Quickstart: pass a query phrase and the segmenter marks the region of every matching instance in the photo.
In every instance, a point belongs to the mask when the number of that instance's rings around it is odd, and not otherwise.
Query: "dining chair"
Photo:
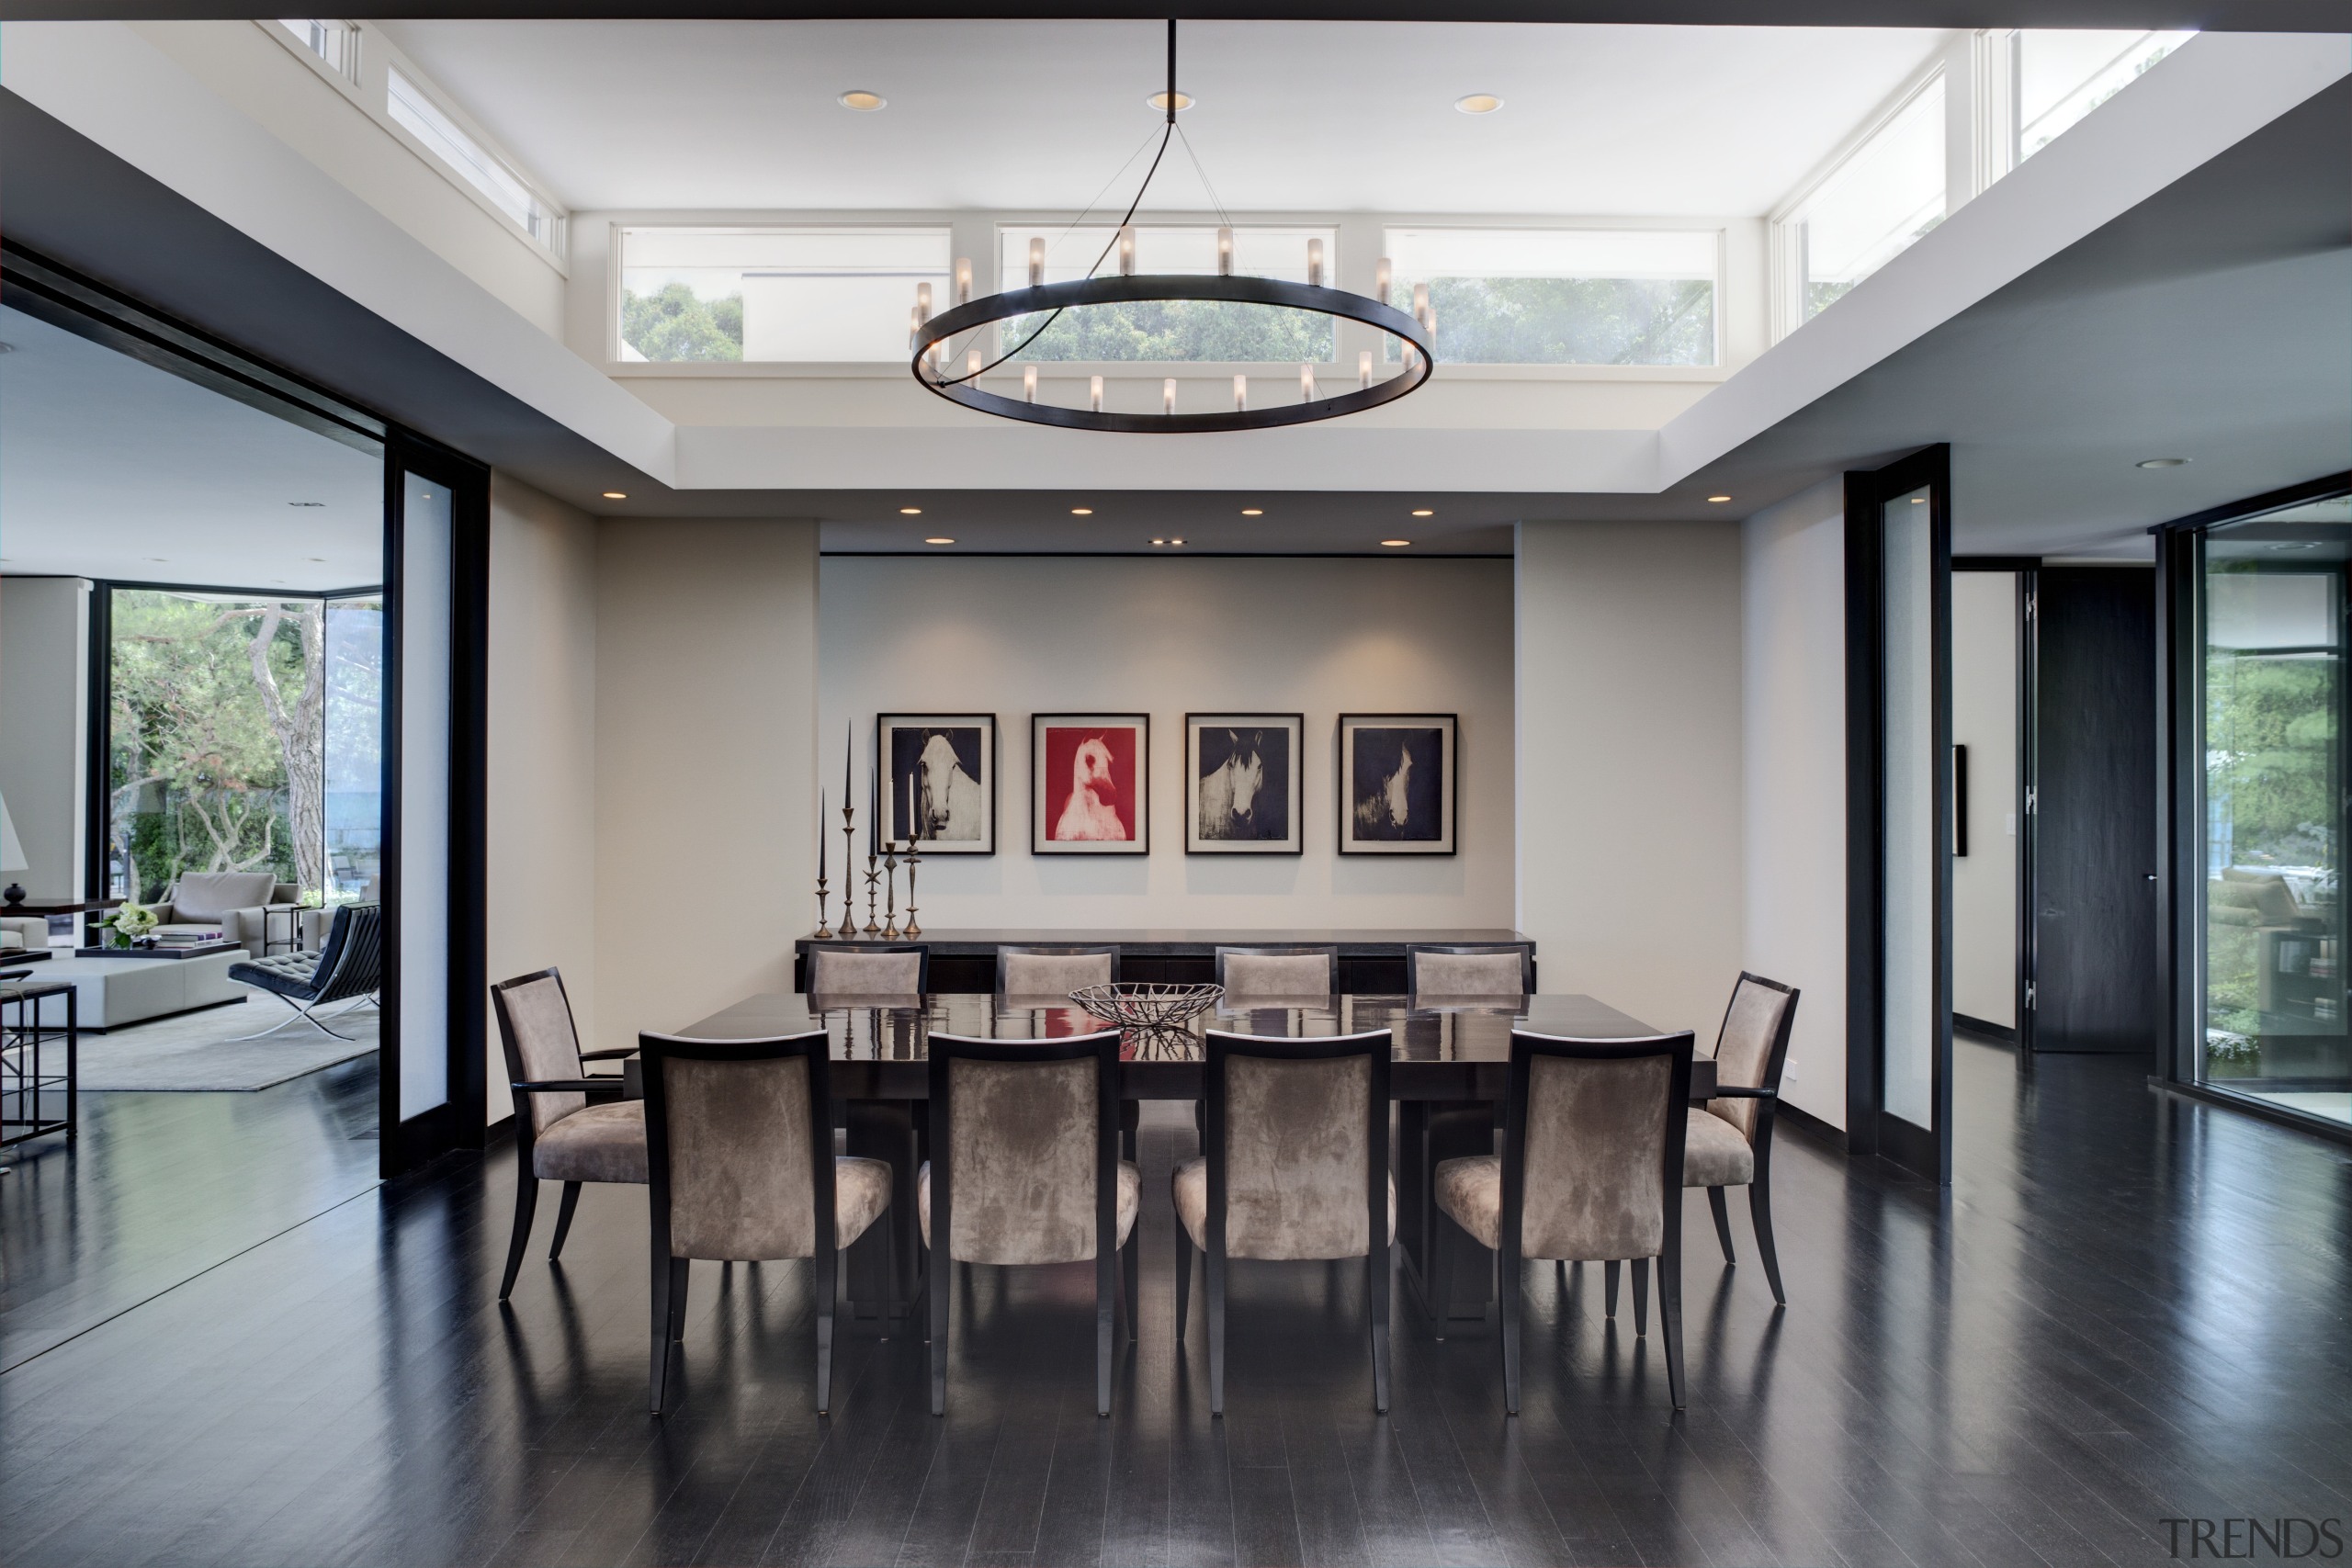
[[[691,1260],[757,1261],[808,1258],[815,1262],[816,1347],[815,1409],[829,1412],[838,1256],[882,1215],[890,1201],[892,1173],[887,1161],[833,1154],[828,1032],[820,1029],[795,1035],[747,1040],[696,1040],[650,1033],[640,1034],[649,1179],[652,1325],[651,1409],[662,1415],[676,1347],[683,1337]]]
[[[584,1181],[642,1183],[648,1179],[643,1104],[620,1100],[620,1077],[587,1077],[585,1063],[628,1057],[632,1048],[582,1052],[560,974],[550,968],[494,984],[491,990],[512,1091],[522,1100],[516,1118],[516,1201],[512,1240],[497,1299],[503,1303],[511,1294],[531,1231],[540,1180],[561,1180],[563,1192],[548,1258],[560,1258]],[[591,1104],[590,1095],[612,1097]]]
[[[1736,980],[1713,1053],[1719,1076],[1716,1095],[1689,1120],[1683,1176],[1686,1187],[1705,1187],[1725,1264],[1736,1264],[1724,1188],[1747,1186],[1752,1225],[1770,1288],[1777,1304],[1786,1305],[1772,1231],[1770,1192],[1770,1156],[1778,1095],[1800,992],[1796,988],[1744,971]]]
[[[1455,1226],[1496,1253],[1507,1413],[1519,1414],[1522,1258],[1592,1261],[1634,1260],[1637,1305],[1650,1258],[1657,1260],[1660,1318],[1672,1404],[1684,1407],[1679,1270],[1682,1172],[1693,1037],[1690,1032],[1619,1040],[1583,1040],[1513,1032],[1502,1153],[1443,1160],[1433,1177],[1438,1206]],[[1439,1301],[1450,1300],[1450,1271],[1461,1248],[1449,1226],[1439,1226]]]
[[[997,949],[996,988],[999,994],[1023,996],[1063,996],[1085,987],[1117,982],[1120,949],[1114,945],[1002,945]]]
[[[809,995],[860,996],[921,996],[928,993],[928,947],[920,945],[810,947],[805,990]]]
[[[1265,946],[1216,946],[1214,950],[1216,983],[1224,988],[1227,1005],[1256,997],[1292,998],[1331,995],[1337,991],[1337,946],[1298,944]]]
[[[1533,945],[1530,943],[1462,944],[1408,944],[1406,951],[1408,990],[1414,997],[1478,998],[1523,997],[1535,991]]]
[[[1097,1414],[1109,1415],[1114,1312],[1122,1291],[1115,1254],[1125,1248],[1125,1314],[1129,1338],[1134,1335],[1136,1258],[1130,1242],[1139,1201],[1139,1168],[1117,1156],[1120,1032],[1110,1030],[1074,1038],[1035,1040],[983,1039],[933,1032],[929,1038],[929,1157],[917,1174],[918,1218],[932,1263],[926,1269],[932,1412],[944,1416],[952,1271],[939,1267],[943,1260],[1002,1265],[1096,1262]]]
[[[1179,1163],[1171,1179],[1176,1217],[1176,1338],[1183,1343],[1194,1248],[1204,1254],[1211,1415],[1223,1416],[1227,1259],[1310,1260],[1364,1258],[1375,1411],[1385,1415],[1389,1404],[1389,1309],[1397,1196],[1388,1167],[1392,1034],[1382,1030],[1336,1037],[1274,1040],[1209,1030],[1204,1040],[1204,1154]]]

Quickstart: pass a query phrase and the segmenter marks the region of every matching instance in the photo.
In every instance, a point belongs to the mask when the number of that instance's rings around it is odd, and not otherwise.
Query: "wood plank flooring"
[[[1502,1416],[1494,1339],[1471,1332],[1440,1342],[1399,1303],[1393,1411],[1372,1414],[1360,1266],[1235,1266],[1226,1418],[1207,1416],[1202,1315],[1174,1347],[1168,1168],[1193,1146],[1188,1120],[1160,1115],[1146,1126],[1141,1339],[1120,1363],[1111,1418],[1094,1416],[1087,1269],[977,1270],[959,1281],[947,1416],[930,1416],[920,1337],[849,1337],[837,1349],[833,1416],[814,1417],[806,1266],[695,1266],[680,1402],[666,1421],[647,1416],[642,1195],[590,1188],[562,1265],[545,1263],[551,1201],[508,1312],[493,1301],[512,1198],[508,1152],[375,1188],[355,1066],[250,1096],[99,1095],[78,1148],[45,1147],[0,1185],[0,1561],[9,1564],[2124,1564],[2167,1562],[2165,1517],[2352,1517],[2352,1161],[2339,1146],[2150,1091],[2130,1063],[2046,1057],[2023,1073],[2007,1051],[1965,1042],[1959,1047],[1959,1179],[1949,1194],[1787,1137],[1775,1165],[1789,1309],[1774,1311],[1743,1217],[1734,1219],[1743,1266],[1723,1269],[1702,1198],[1686,1217],[1690,1407],[1671,1412],[1658,1351],[1601,1312],[1600,1271],[1529,1269],[1525,1414]]]

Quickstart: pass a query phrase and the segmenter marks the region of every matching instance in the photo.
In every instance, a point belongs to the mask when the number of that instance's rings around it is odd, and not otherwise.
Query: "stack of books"
[[[156,946],[160,949],[191,947],[215,943],[224,940],[220,930],[181,930],[157,932],[155,937]]]

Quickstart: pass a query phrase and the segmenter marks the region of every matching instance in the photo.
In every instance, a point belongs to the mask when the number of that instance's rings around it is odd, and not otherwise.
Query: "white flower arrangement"
[[[160,922],[153,908],[127,900],[101,922],[113,931],[117,945],[130,945],[150,934]]]

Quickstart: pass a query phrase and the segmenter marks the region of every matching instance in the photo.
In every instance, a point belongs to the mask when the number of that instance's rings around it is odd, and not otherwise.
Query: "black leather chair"
[[[381,985],[381,905],[354,904],[337,908],[324,944],[317,952],[298,952],[240,962],[230,967],[228,977],[277,997],[293,1010],[293,1016],[242,1040],[260,1039],[299,1020],[338,1040],[352,1039],[327,1027],[315,1014],[318,1008],[360,997],[372,999]]]

